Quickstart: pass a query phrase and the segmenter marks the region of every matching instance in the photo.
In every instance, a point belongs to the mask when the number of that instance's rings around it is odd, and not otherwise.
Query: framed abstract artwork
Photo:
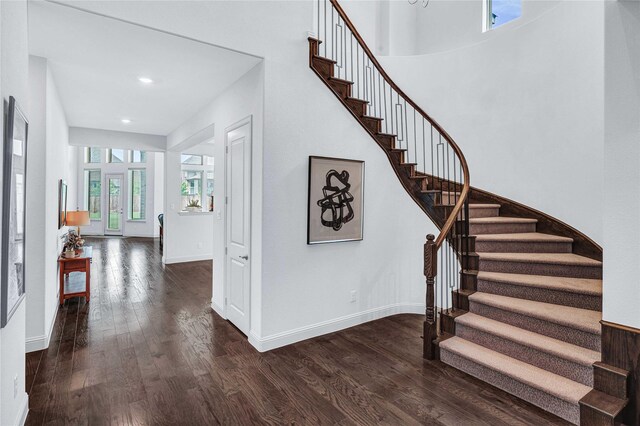
[[[5,114],[5,127],[3,157],[2,235],[1,250],[0,326],[4,328],[19,306],[25,296],[24,262],[25,248],[25,201],[28,121],[13,97],[10,97]]]
[[[67,203],[67,185],[64,180],[60,179],[59,182],[59,193],[58,202],[59,206],[58,213],[58,229],[60,229],[66,225]]]
[[[308,218],[307,243],[313,244],[363,240],[364,161],[314,156],[309,156]]]

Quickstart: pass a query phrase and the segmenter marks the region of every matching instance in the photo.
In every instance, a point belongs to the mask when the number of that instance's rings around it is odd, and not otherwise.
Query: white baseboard
[[[19,405],[19,410],[16,419],[14,423],[16,425],[21,426],[25,425],[29,409],[28,399],[28,395],[25,391],[22,396],[22,400]]]
[[[211,308],[220,316],[224,319],[227,319],[224,312],[224,308],[216,303],[215,302],[212,297],[211,304]]]
[[[206,254],[204,255],[187,256],[177,257],[168,257],[164,259],[164,263],[169,264],[189,262],[207,260],[213,260],[213,254]]]
[[[47,349],[51,340],[52,334],[54,327],[55,321],[57,317],[59,302],[59,294],[56,294],[55,303],[54,310],[53,308],[54,315],[53,315],[48,328],[45,335],[32,337],[26,339],[26,353]]]
[[[338,331],[364,323],[392,315],[407,313],[412,314],[425,314],[425,304],[398,303],[368,310],[352,314],[326,321],[275,334],[261,338],[251,333],[249,335],[249,343],[255,347],[258,351],[263,352],[267,351],[311,338]]]
[[[34,352],[48,348],[48,338],[44,335],[39,336],[31,337],[26,339],[25,345],[26,353]]]

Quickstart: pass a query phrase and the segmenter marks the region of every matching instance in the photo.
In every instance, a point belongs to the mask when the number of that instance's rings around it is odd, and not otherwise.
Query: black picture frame
[[[3,173],[2,218],[0,296],[0,328],[4,328],[25,298],[25,261],[26,205],[27,153],[28,130],[29,124],[25,115],[18,105],[14,97],[10,97],[8,103],[5,102],[5,125],[3,155]]]
[[[310,245],[364,240],[364,201],[365,161],[359,160],[318,156],[309,156],[307,215],[307,244]]]
[[[58,213],[58,229],[60,229],[66,225],[67,203],[67,194],[68,188],[66,182],[60,178],[59,183],[59,193],[58,202],[59,206]]]

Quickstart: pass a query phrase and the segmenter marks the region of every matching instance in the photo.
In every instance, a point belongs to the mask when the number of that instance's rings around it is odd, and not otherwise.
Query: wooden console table
[[[83,296],[86,298],[86,302],[90,302],[90,271],[92,259],[92,246],[86,246],[81,249],[75,258],[65,258],[61,256],[58,258],[60,273],[60,289],[59,302],[62,306],[65,300],[74,297],[79,297]],[[65,276],[69,276],[71,272],[85,272],[85,286],[83,291],[78,291],[70,286],[67,290],[65,287]]]

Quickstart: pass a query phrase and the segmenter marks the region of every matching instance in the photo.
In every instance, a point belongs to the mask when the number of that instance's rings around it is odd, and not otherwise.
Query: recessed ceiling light
[[[127,124],[131,123],[131,120],[127,118],[124,118],[120,121],[124,124]]]
[[[138,79],[141,83],[146,84],[152,84],[154,82],[151,78],[147,77],[138,77]]]

